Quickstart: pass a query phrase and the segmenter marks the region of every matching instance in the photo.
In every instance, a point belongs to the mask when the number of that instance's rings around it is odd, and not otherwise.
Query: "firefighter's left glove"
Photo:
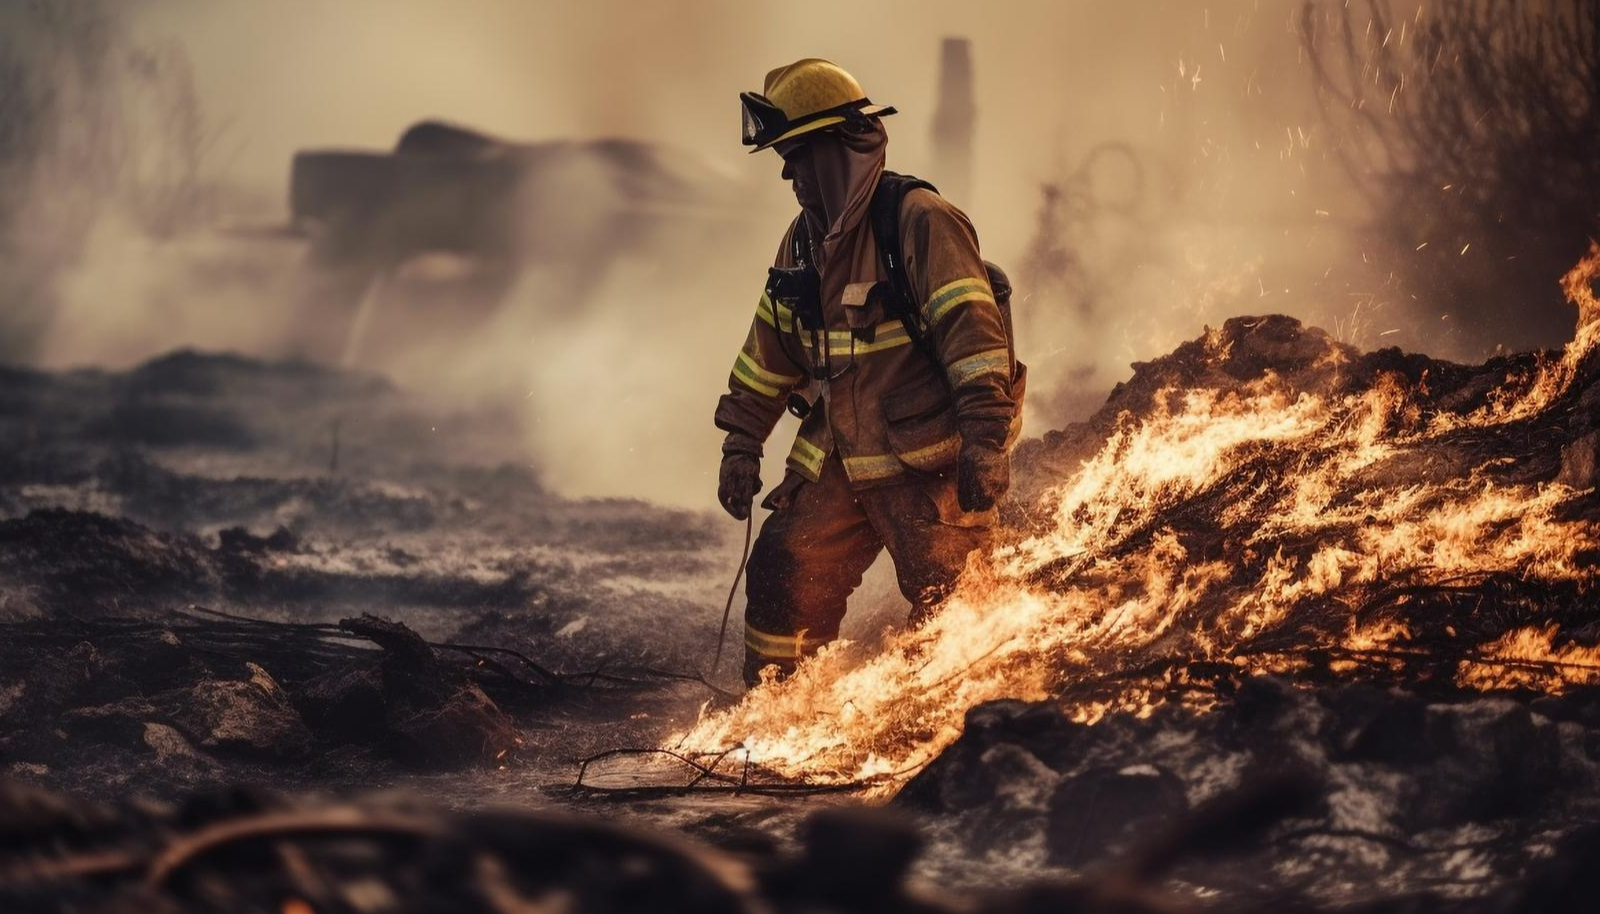
[[[1010,486],[1010,462],[1006,444],[1010,424],[1004,420],[972,420],[961,424],[961,443],[957,467],[957,494],[960,508],[967,512],[980,512],[992,509]]]
[[[719,502],[730,515],[737,520],[745,520],[750,516],[753,500],[763,487],[759,476],[760,462],[758,457],[746,453],[732,452],[724,455],[720,469],[718,494]]]

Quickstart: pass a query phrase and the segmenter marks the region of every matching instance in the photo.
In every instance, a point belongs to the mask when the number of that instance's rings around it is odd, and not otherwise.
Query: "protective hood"
[[[807,139],[808,153],[795,159],[785,170],[792,173],[797,198],[811,225],[813,236],[823,239],[818,251],[822,265],[830,262],[846,238],[862,225],[885,164],[888,136],[881,122],[874,120],[852,128],[820,132]]]

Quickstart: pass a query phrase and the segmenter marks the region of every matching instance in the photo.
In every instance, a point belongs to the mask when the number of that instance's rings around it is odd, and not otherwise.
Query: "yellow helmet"
[[[771,71],[766,76],[762,93],[745,92],[740,94],[742,109],[742,144],[754,146],[753,153],[790,138],[852,120],[886,116],[897,112],[892,106],[872,104],[855,78],[836,64],[820,58],[806,58]]]

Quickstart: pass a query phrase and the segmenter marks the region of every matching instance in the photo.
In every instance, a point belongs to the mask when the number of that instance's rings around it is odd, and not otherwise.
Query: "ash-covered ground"
[[[375,770],[427,769],[485,760],[478,745],[419,745],[413,765],[329,763],[322,750],[345,741],[342,717],[283,741],[248,737],[218,753],[180,751],[194,765],[174,765],[146,739],[97,741],[64,725],[39,733],[40,723],[72,724],[60,715],[82,706],[104,706],[152,691],[151,670],[118,668],[165,647],[160,664],[181,663],[158,683],[166,696],[200,682],[249,681],[242,659],[256,661],[296,699],[304,681],[362,657],[244,656],[248,651],[187,650],[186,620],[169,615],[193,607],[285,623],[330,623],[371,612],[403,623],[430,641],[481,644],[519,653],[548,670],[597,671],[619,666],[691,672],[704,662],[738,546],[711,517],[623,499],[570,500],[551,493],[507,445],[507,416],[440,414],[382,378],[305,364],[178,351],[124,373],[5,370],[0,403],[0,618],[32,633],[31,647],[18,635],[4,654],[4,750],[11,772],[78,792],[114,797],[135,790],[169,793],[244,776],[229,759],[270,757],[272,770],[248,769],[248,776],[288,776],[332,784],[365,784]],[[587,727],[560,727],[558,739],[543,745],[530,720],[517,756],[555,777],[592,745]],[[599,708],[612,741],[649,740],[652,704],[640,698],[632,706]],[[152,620],[141,650],[101,641],[94,626],[129,617]],[[57,673],[63,680],[49,696],[41,680]],[[168,707],[144,712],[165,719],[181,711]],[[690,707],[715,693],[701,686]]]
[[[1063,652],[1044,700],[968,704],[959,740],[925,727],[890,734],[947,747],[885,792],[934,842],[914,871],[923,888],[906,895],[899,878],[918,850],[895,825],[803,816],[856,796],[851,785],[699,758],[705,772],[621,755],[596,782],[635,790],[600,794],[571,787],[582,759],[612,748],[654,749],[734,699],[728,675],[703,681],[738,540],[726,520],[632,501],[563,499],[505,447],[502,416],[437,413],[378,376],[182,351],[124,373],[3,371],[0,400],[0,758],[7,787],[6,874],[21,875],[28,908],[128,903],[128,885],[174,910],[279,910],[284,897],[335,899],[311,910],[500,909],[568,890],[584,910],[795,910],[1174,910],[1225,904],[1252,911],[1334,904],[1407,911],[1578,910],[1576,874],[1596,858],[1590,825],[1600,813],[1600,670],[1592,664],[1595,549],[1571,542],[1563,576],[1501,572],[1439,582],[1413,567],[1362,584],[1368,619],[1335,618],[1339,602],[1208,655],[1173,635],[1102,659]],[[1051,523],[1036,504],[1130,427],[1172,418],[1164,391],[1246,391],[1273,384],[1308,395],[1357,394],[1399,384],[1416,391],[1388,422],[1417,427],[1503,405],[1505,386],[1570,368],[1544,404],[1490,430],[1470,426],[1392,451],[1365,475],[1392,487],[1474,485],[1561,487],[1550,517],[1592,536],[1600,387],[1594,352],[1526,354],[1465,367],[1396,352],[1360,354],[1289,318],[1238,319],[1137,370],[1095,417],[1021,448],[1009,537],[1019,541]],[[1275,566],[1249,549],[1237,505],[1262,504],[1295,470],[1262,449],[1211,486],[1163,501],[1149,531],[1121,532],[1094,568],[1045,566],[1032,579],[1062,591],[1117,573],[1119,562],[1181,542],[1208,566],[1238,560],[1228,586],[1249,589]],[[687,835],[722,849],[676,856],[632,833],[538,817],[554,807]],[[1485,642],[1546,621],[1561,628],[1540,654],[1496,659]],[[1303,643],[1295,639],[1398,618],[1408,637]],[[328,831],[369,842],[355,857],[295,842]],[[578,870],[538,868],[525,855],[559,844]],[[429,869],[403,853],[419,835],[449,851]],[[268,835],[279,858],[264,864],[234,845]],[[1460,664],[1477,658],[1501,672],[1491,681],[1463,679]],[[743,871],[714,902],[697,878]],[[347,887],[361,880],[388,886],[358,905]],[[366,797],[322,813],[328,795]],[[509,804],[524,818],[472,811]],[[393,786],[422,801],[371,796]]]

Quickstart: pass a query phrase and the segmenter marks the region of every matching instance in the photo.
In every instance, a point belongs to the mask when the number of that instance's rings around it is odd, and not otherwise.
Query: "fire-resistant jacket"
[[[804,390],[817,397],[790,450],[787,467],[809,480],[817,482],[826,456],[837,450],[851,486],[858,489],[904,481],[910,472],[941,473],[954,465],[961,443],[957,419],[1009,419],[1013,442],[1019,429],[1023,375],[1019,366],[1015,378],[1003,320],[991,291],[973,227],[962,212],[931,190],[917,189],[905,195],[900,215],[901,249],[925,337],[937,359],[915,343],[884,297],[888,287],[869,221],[864,218],[853,245],[823,265],[820,277],[825,328],[798,327],[795,314],[763,293],[715,414],[716,426],[728,432],[723,452],[760,454],[791,393]],[[779,267],[792,267],[791,240],[801,214],[789,228],[774,263]]]

